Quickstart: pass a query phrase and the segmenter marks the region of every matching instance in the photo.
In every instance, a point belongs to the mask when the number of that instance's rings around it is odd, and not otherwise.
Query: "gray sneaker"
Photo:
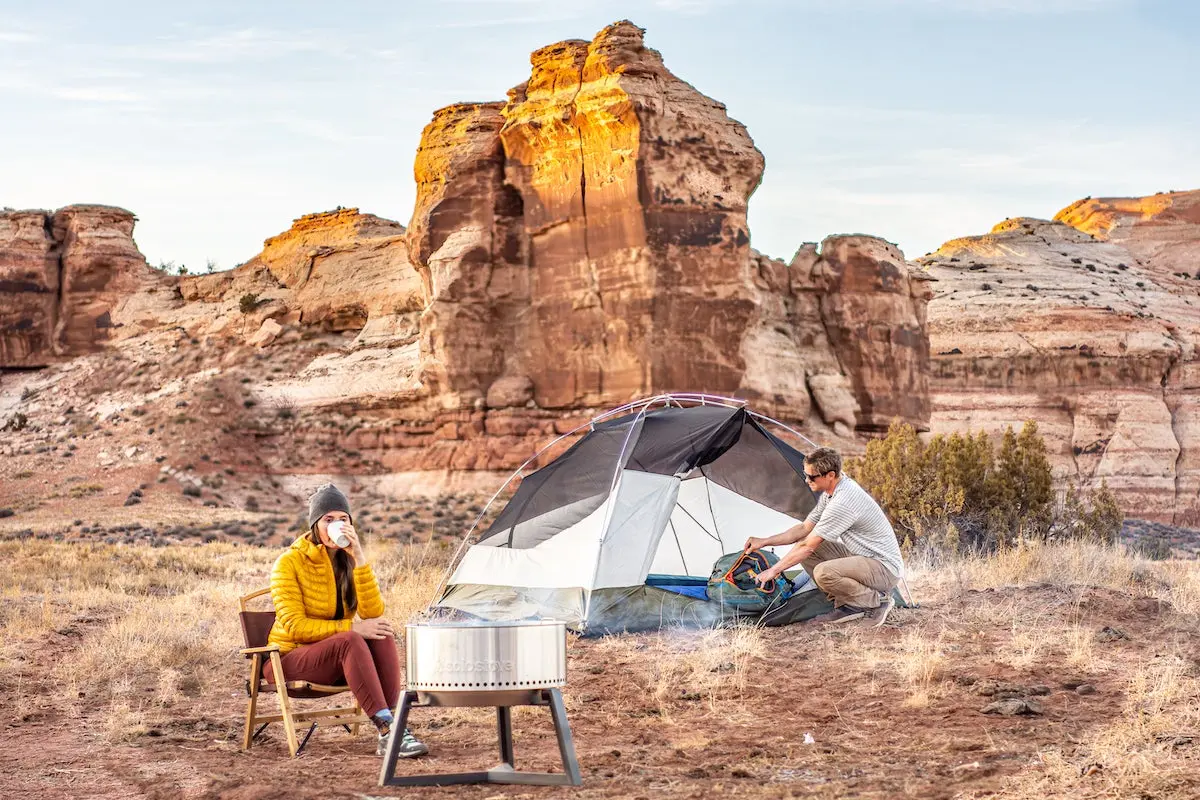
[[[821,625],[826,624],[840,624],[863,618],[867,614],[867,610],[849,605],[844,605],[834,609],[831,611],[813,618],[810,622]]]
[[[890,612],[895,606],[895,600],[889,595],[885,595],[880,604],[876,609],[871,609],[867,615],[866,620],[870,627],[878,628],[884,624]]]
[[[405,729],[398,745],[397,752],[397,758],[410,758],[422,756],[429,752],[429,747],[419,740],[415,738],[409,729]],[[382,756],[386,754],[390,734],[379,734],[377,745],[376,756]]]

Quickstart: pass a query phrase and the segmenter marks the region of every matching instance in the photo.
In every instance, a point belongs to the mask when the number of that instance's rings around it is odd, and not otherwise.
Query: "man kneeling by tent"
[[[799,563],[833,602],[835,609],[810,620],[819,623],[839,623],[867,617],[874,626],[882,625],[894,605],[890,592],[904,575],[903,560],[893,528],[877,502],[855,481],[841,472],[842,459],[835,450],[820,447],[805,456],[805,480],[821,497],[804,522],[774,536],[748,538],[745,547],[746,552],[753,552],[765,546],[796,544],[779,562],[756,576],[759,584],[766,584]],[[785,625],[793,620],[788,607],[794,602],[803,602],[802,595],[795,595],[788,603],[764,616],[761,623],[770,626]]]

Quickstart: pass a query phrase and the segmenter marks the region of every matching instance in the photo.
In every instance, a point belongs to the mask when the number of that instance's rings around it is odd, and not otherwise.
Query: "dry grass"
[[[1194,666],[1177,654],[1167,654],[1134,669],[1127,684],[1125,700],[1112,722],[1094,733],[1078,749],[1052,749],[1040,754],[1040,769],[1011,780],[999,796],[1018,800],[1064,796],[1117,797],[1178,797],[1180,790],[1193,784],[1198,768],[1194,758],[1189,758],[1187,749],[1200,733],[1200,684]]]
[[[750,627],[569,640],[573,685],[566,699],[572,719],[603,720],[606,731],[638,729],[675,751],[702,761],[724,746],[728,762],[773,775],[792,759],[815,775],[840,781],[837,765],[814,759],[818,751],[795,742],[740,758],[726,743],[763,726],[762,696],[804,675],[834,676],[846,691],[833,720],[803,714],[809,704],[797,700],[802,726],[835,749],[886,740],[894,763],[942,758],[951,765],[982,756],[904,751],[885,720],[930,726],[946,719],[988,730],[989,752],[1023,752],[1021,766],[1006,777],[996,776],[985,793],[1019,800],[1063,796],[1185,796],[1196,771],[1195,748],[1200,745],[1200,670],[1186,644],[1200,612],[1200,563],[1146,561],[1100,547],[1069,544],[1015,548],[990,558],[967,558],[934,568],[915,564],[908,581],[926,609],[899,613],[888,629],[766,631]],[[0,557],[10,567],[0,592],[0,683],[14,719],[35,721],[45,706],[92,708],[90,732],[110,741],[147,742],[139,737],[177,714],[192,715],[241,689],[245,669],[235,611],[236,597],[265,585],[277,550],[225,544],[167,547],[76,545],[28,541],[0,543]],[[1103,692],[1087,704],[1103,715],[1037,747],[1002,729],[978,714],[979,702],[952,679],[990,669],[1032,684],[1044,674],[1098,676]],[[374,562],[392,621],[401,625],[426,606],[440,577],[443,552],[412,546],[376,551]],[[1167,632],[1161,642],[1133,640],[1101,644],[1084,595],[1096,591],[1108,602],[1126,598],[1152,596],[1173,604],[1156,628]],[[486,714],[476,709],[440,710],[437,737],[447,742],[476,736]],[[24,657],[43,647],[64,654],[47,674],[38,674]],[[521,726],[545,726],[543,709],[518,709]],[[1058,708],[1082,707],[1056,693]],[[1196,735],[1198,745],[1180,744],[1182,734]]]
[[[223,544],[166,547],[56,544],[42,541],[0,542],[0,559],[17,566],[0,595],[0,684],[25,685],[32,681],[24,655],[59,636],[75,645],[69,657],[58,659],[48,678],[54,688],[47,701],[68,706],[82,702],[107,709],[103,732],[114,739],[138,735],[182,698],[206,695],[242,685],[244,661],[237,651],[242,645],[236,610],[238,597],[266,584],[278,550]],[[427,603],[441,570],[419,566],[420,556],[403,547],[376,560],[391,620],[401,623]]]
[[[1024,672],[1051,664],[1065,665],[1081,674],[1112,676],[1124,693],[1109,722],[1086,734],[1078,745],[1042,750],[1035,768],[1009,779],[999,796],[1018,800],[1064,796],[1113,797],[1140,796],[1178,796],[1200,770],[1191,754],[1191,741],[1200,742],[1200,670],[1191,658],[1173,649],[1144,662],[1133,652],[1122,656],[1097,644],[1096,627],[1060,621],[1079,618],[1078,598],[1088,589],[1109,589],[1128,597],[1152,597],[1164,602],[1192,630],[1200,610],[1200,563],[1183,561],[1151,562],[1118,549],[1077,542],[1049,545],[1034,543],[1012,548],[991,557],[962,558],[940,566],[916,565],[911,579],[932,602],[946,601],[972,591],[1038,586],[1062,589],[1062,602],[1069,612],[1055,619],[1057,608],[1025,599],[1020,593],[1000,594],[994,602],[985,594],[967,606],[963,625],[985,629],[1007,628],[1008,634],[995,646],[994,659]]]
[[[988,556],[964,556],[936,564],[918,561],[910,564],[910,582],[940,598],[972,590],[1044,584],[1059,587],[1082,586],[1102,587],[1154,596],[1173,603],[1179,610],[1188,613],[1200,613],[1200,573],[1193,562],[1154,562],[1127,553],[1121,549],[1078,541],[1050,544],[1034,541],[1022,543]]]

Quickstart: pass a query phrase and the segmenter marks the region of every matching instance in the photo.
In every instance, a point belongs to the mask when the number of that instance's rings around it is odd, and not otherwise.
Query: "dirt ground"
[[[802,627],[744,632],[678,632],[571,641],[565,697],[583,778],[582,788],[479,786],[411,789],[379,788],[373,738],[365,732],[356,740],[340,729],[318,730],[299,759],[290,760],[278,725],[272,725],[251,752],[239,751],[245,695],[240,683],[179,702],[167,720],[131,739],[112,742],[101,733],[102,713],[82,697],[70,710],[34,710],[22,720],[0,712],[0,796],[40,798],[357,798],[374,796],[647,798],[670,797],[963,798],[1034,795],[1053,786],[1072,797],[1200,797],[1200,730],[1166,732],[1160,747],[1169,764],[1132,795],[1117,763],[1093,763],[1087,742],[1122,720],[1133,673],[1167,654],[1182,660],[1193,679],[1200,670],[1200,646],[1196,622],[1149,598],[1099,588],[1043,586],[966,592],[953,599],[897,612],[883,629]],[[398,774],[482,769],[498,762],[493,713],[488,709],[415,709],[411,726],[432,747],[430,757],[400,763]],[[989,623],[989,616],[1022,618],[1032,611],[1045,629],[1087,631],[1097,651],[1090,670],[1074,666],[1051,644],[1024,669],[996,657],[1019,652],[1019,630]],[[529,708],[514,713],[518,768],[558,770],[556,745],[547,710]],[[57,660],[71,658],[101,619],[78,619],[27,652],[28,674],[48,674]],[[980,713],[983,707],[1005,693],[1043,703],[1041,715],[1003,716]],[[5,708],[11,710],[18,693],[36,700],[63,687],[37,678],[0,690]],[[720,660],[731,635],[753,651],[728,663]],[[1083,682],[1096,688],[1090,695],[1074,689]],[[694,668],[712,662],[706,677]]]
[[[705,798],[714,796],[848,798],[1200,798],[1200,577],[1194,561],[1171,572],[1116,551],[1099,554],[1102,570],[1065,551],[1043,565],[1023,552],[983,565],[957,583],[928,568],[910,579],[922,607],[896,611],[884,628],[685,631],[571,640],[565,698],[583,778],[582,788],[477,786],[409,790],[380,788],[373,734],[319,729],[300,758],[290,759],[277,724],[247,753],[239,749],[246,701],[233,600],[263,584],[280,545],[294,534],[303,496],[246,444],[243,427],[292,436],[292,409],[256,406],[238,373],[164,394],[164,379],[201,375],[207,363],[197,348],[192,362],[157,368],[108,356],[87,361],[74,383],[39,374],[5,374],[0,416],[29,426],[4,431],[0,451],[0,798],[254,798],[464,797]],[[409,546],[443,562],[485,502],[479,494],[398,499],[364,481],[352,488],[359,527],[390,553]],[[411,725],[433,752],[399,767],[400,774],[487,769],[499,761],[493,711],[417,708]],[[514,716],[518,768],[557,770],[556,740],[545,709],[518,709]],[[420,590],[388,609],[421,607],[438,576],[426,563]],[[982,713],[991,703],[1009,700],[1030,714]],[[393,562],[381,577],[395,589],[405,573]],[[361,463],[330,465],[356,476]]]

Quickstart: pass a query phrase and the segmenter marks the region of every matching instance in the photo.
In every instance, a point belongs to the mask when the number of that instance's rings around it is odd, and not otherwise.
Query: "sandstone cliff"
[[[157,285],[160,276],[149,268],[132,239],[134,216],[129,211],[109,206],[79,205],[52,211],[0,211],[0,367],[24,367],[41,366],[96,350],[112,337],[116,325],[111,313],[124,298]]]
[[[720,104],[673,75],[631,22],[619,22],[600,31],[592,41],[564,41],[533,53],[530,76],[503,101],[453,105],[435,112],[415,157],[417,200],[409,227],[350,209],[307,215],[265,242],[261,253],[230,272],[181,278],[153,273],[145,291],[132,287],[111,307],[112,347],[82,362],[73,374],[52,372],[0,388],[0,416],[18,407],[32,419],[71,421],[68,409],[128,428],[138,454],[166,445],[183,458],[232,452],[214,482],[234,468],[302,488],[315,475],[353,475],[405,491],[416,485],[458,486],[464,473],[512,470],[544,443],[603,409],[671,390],[736,396],[822,440],[853,449],[896,417],[927,428],[929,363],[925,316],[930,284],[892,245],[870,236],[837,236],[802,246],[789,264],[752,250],[745,211],[765,165],[745,128]],[[55,263],[34,219],[6,229],[0,247],[24,277]],[[38,290],[12,296],[22,315],[51,331],[60,321]],[[6,353],[42,352],[51,333],[12,338]],[[57,392],[26,403],[16,398],[53,383]]]
[[[889,414],[925,426],[924,290],[917,288],[899,251],[869,237],[848,237],[827,244],[824,273],[806,262],[793,282],[787,265],[764,258],[750,249],[745,206],[762,176],[763,160],[743,126],[727,116],[724,107],[668,72],[659,53],[644,46],[642,29],[623,21],[606,28],[591,41],[565,41],[534,52],[530,79],[512,90],[507,103],[455,105],[439,111],[424,132],[416,163],[418,202],[409,230],[410,248],[425,285],[427,309],[422,319],[422,373],[436,393],[459,408],[525,406],[556,410],[604,407],[663,391],[704,391],[745,396],[783,419],[808,419],[812,394],[821,393],[825,422],[872,430]],[[871,399],[884,388],[916,390],[916,400]],[[859,335],[871,329],[871,344],[859,345]]]
[[[1200,378],[1195,347],[1200,329],[1200,306],[1195,275],[1200,267],[1200,191],[1139,198],[1079,201],[1049,220],[1007,219],[986,235],[953,240],[921,261],[938,282],[929,309],[929,335],[933,355],[932,430],[940,432],[982,428],[996,430],[1034,418],[1049,441],[1058,475],[1091,486],[1104,480],[1119,493],[1131,515],[1191,526],[1200,520]]]

